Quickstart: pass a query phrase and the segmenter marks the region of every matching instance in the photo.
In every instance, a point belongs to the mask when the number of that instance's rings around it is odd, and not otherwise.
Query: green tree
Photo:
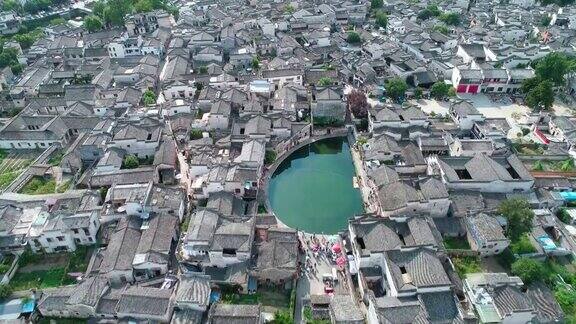
[[[460,24],[460,17],[457,13],[451,12],[449,13],[444,13],[440,15],[439,19],[448,25],[457,26]]]
[[[154,92],[150,90],[146,90],[143,95],[142,98],[143,103],[146,105],[152,105],[156,103],[156,96]]]
[[[383,7],[383,0],[371,0],[371,9],[378,9]]]
[[[208,68],[205,66],[200,66],[199,69],[199,73],[202,74],[207,74],[208,72]]]
[[[552,52],[537,62],[535,69],[536,75],[542,80],[548,80],[552,82],[554,86],[560,86],[565,84],[565,76],[569,71],[574,71],[576,67],[574,58],[568,58],[565,54],[558,52]]]
[[[106,22],[116,26],[122,26],[124,23],[124,18],[127,14],[131,12],[132,8],[129,0],[108,0],[104,13],[105,20]]]
[[[347,42],[350,44],[359,44],[363,41],[362,40],[360,36],[357,32],[351,31],[347,33]]]
[[[525,102],[528,107],[535,111],[549,110],[552,106],[554,102],[554,96],[553,85],[551,81],[545,80],[546,81],[541,81],[538,85],[528,91],[526,95]]]
[[[398,78],[394,78],[386,81],[385,86],[386,92],[388,96],[394,100],[394,101],[399,102],[403,99],[408,88],[407,84],[406,83],[403,79]]]
[[[295,7],[290,4],[288,4],[284,6],[284,12],[288,14],[291,14],[295,12]]]
[[[498,208],[498,213],[507,219],[507,235],[512,241],[516,241],[531,230],[532,226],[532,221],[534,217],[534,213],[530,207],[530,204],[525,199],[517,198],[511,198],[501,202]]]
[[[576,292],[572,287],[562,285],[556,288],[554,292],[554,296],[556,300],[566,314],[572,314],[576,313]],[[574,323],[572,322],[567,322],[568,323]]]
[[[415,99],[421,99],[423,95],[423,89],[419,87],[417,87],[414,91],[414,95]]]
[[[126,157],[125,155],[123,162],[124,168],[129,169],[134,169],[139,167],[140,163],[138,159],[135,155],[127,155]]]
[[[434,98],[438,100],[440,100],[444,99],[449,96],[449,91],[452,87],[444,82],[442,81],[438,81],[434,83],[430,89],[430,95]]]
[[[535,162],[532,167],[532,170],[537,171],[544,171],[544,167],[543,163],[539,160]]]
[[[148,0],[138,0],[140,1],[136,1],[134,5],[134,9],[135,11],[140,13],[145,12],[149,12],[153,10],[154,8],[152,1]]]
[[[284,310],[282,311],[276,311],[275,315],[274,313],[274,318],[272,322],[274,324],[293,324],[293,319],[291,315],[288,311]]]
[[[551,17],[550,17],[546,15],[544,16],[542,16],[540,20],[540,25],[544,27],[545,27],[549,26],[551,21]]]
[[[9,11],[22,12],[22,7],[18,1],[16,0],[5,0],[0,4],[0,8],[4,11]]]
[[[12,294],[13,290],[11,286],[7,284],[3,284],[1,285],[0,286],[0,299],[4,299],[8,297]]]
[[[333,84],[333,80],[331,78],[327,77],[323,77],[319,79],[317,83],[319,85],[317,86],[324,87],[331,86]]]
[[[89,15],[84,18],[84,27],[90,32],[94,32],[102,29],[103,25],[101,20],[98,16],[94,15]]]
[[[17,63],[10,65],[11,70],[14,75],[20,75],[22,72],[24,68],[24,65]]]
[[[569,159],[564,160],[559,163],[558,168],[560,171],[567,172],[572,171],[574,168],[574,160],[571,158],[567,158]]]
[[[29,49],[38,38],[40,36],[38,36],[34,33],[26,33],[24,34],[17,34],[13,36],[13,40],[17,41],[20,45],[22,49]]]
[[[103,0],[99,0],[101,1],[94,2],[92,11],[94,15],[98,16],[101,19],[105,19],[106,4]]]
[[[438,24],[433,27],[433,30],[445,35],[448,35],[450,32],[450,30],[446,25],[442,24]]]
[[[546,270],[543,263],[539,261],[533,259],[525,258],[521,258],[512,263],[511,269],[511,273],[521,278],[523,282],[527,285],[540,280],[544,279],[546,276]]]
[[[421,20],[426,20],[432,17],[436,17],[441,15],[441,11],[439,9],[436,5],[431,4],[421,11],[418,13],[417,18]]]
[[[380,10],[375,14],[376,27],[377,26],[383,28],[387,28],[388,18],[387,14],[384,11]]]
[[[58,25],[62,25],[66,23],[66,20],[62,18],[58,17],[60,18],[55,18],[51,20],[50,21],[50,25],[54,26]]]
[[[260,62],[258,58],[256,57],[255,57],[252,59],[251,66],[253,70],[258,70],[260,66]]]

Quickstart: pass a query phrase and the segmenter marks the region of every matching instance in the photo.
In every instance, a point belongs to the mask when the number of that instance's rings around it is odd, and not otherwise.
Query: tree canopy
[[[438,100],[442,100],[448,97],[450,93],[451,86],[442,81],[438,81],[434,83],[430,89],[430,95],[434,98]]]
[[[399,102],[403,99],[408,88],[408,87],[406,83],[403,79],[398,78],[394,78],[387,81],[386,80],[385,86],[386,92],[388,96],[392,99],[397,102]]]
[[[347,96],[347,101],[351,111],[356,118],[366,118],[368,114],[368,109],[369,105],[367,101],[366,95],[361,91],[357,90],[352,90]]]
[[[576,59],[573,57],[569,57],[565,54],[557,52],[552,52],[536,62],[535,70],[536,76],[543,80],[547,80],[552,82],[554,86],[560,86],[565,84],[565,77],[568,72],[576,70]]]
[[[319,79],[317,83],[318,85],[319,86],[324,87],[331,86],[333,84],[333,80],[329,77],[323,77]]]
[[[383,7],[383,0],[371,0],[371,9],[378,9]]]
[[[363,41],[362,40],[360,36],[357,32],[351,31],[347,33],[347,42],[351,44],[359,44]]]
[[[380,10],[375,14],[375,18],[376,26],[383,28],[386,28],[387,26],[388,21],[388,17],[386,13],[384,11]]]
[[[424,9],[418,13],[417,18],[421,20],[426,20],[432,17],[436,17],[441,15],[441,11],[439,9],[436,5],[430,4],[432,5],[429,5]]]
[[[543,263],[539,261],[533,259],[527,258],[520,258],[513,263],[511,267],[511,272],[515,275],[521,278],[524,283],[528,285],[529,284],[541,280],[546,277],[546,270]]]
[[[84,27],[90,32],[94,32],[99,30],[102,29],[103,25],[101,20],[98,16],[94,15],[91,15],[84,18]]]
[[[439,19],[448,25],[456,26],[460,24],[460,17],[457,13],[451,12],[449,13],[444,13],[440,15]]]
[[[498,208],[498,213],[507,219],[507,237],[513,241],[516,241],[531,230],[534,213],[530,207],[530,204],[525,199],[517,198],[511,198],[501,202]]]
[[[139,167],[140,163],[138,159],[135,155],[128,155],[124,157],[123,164],[124,168],[129,169],[134,169]]]
[[[540,78],[534,78],[534,81],[526,81],[529,83],[534,82],[538,84],[530,88],[527,86],[522,88],[530,89],[526,91],[525,104],[529,107],[534,111],[549,110],[552,106],[554,102],[554,96],[553,85],[551,81],[547,80],[543,80],[542,82]]]
[[[142,98],[143,103],[146,105],[152,105],[156,103],[156,96],[154,92],[150,90],[146,90],[143,95]]]

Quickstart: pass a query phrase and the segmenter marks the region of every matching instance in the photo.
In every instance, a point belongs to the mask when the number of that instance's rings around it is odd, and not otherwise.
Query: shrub
[[[134,155],[128,155],[124,158],[123,163],[123,165],[125,169],[131,169],[138,168],[140,164],[138,158]]]

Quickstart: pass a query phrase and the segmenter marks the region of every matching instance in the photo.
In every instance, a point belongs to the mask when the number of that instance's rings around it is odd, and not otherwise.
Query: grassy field
[[[0,190],[6,187],[20,175],[27,166],[31,164],[32,160],[36,157],[37,153],[12,153],[5,150],[0,150]]]
[[[458,274],[463,279],[467,273],[473,273],[482,272],[482,269],[480,265],[480,261],[478,257],[464,256],[466,257],[452,257],[451,259]]]
[[[44,254],[33,254],[29,251],[23,254],[19,261],[20,268],[10,282],[10,285],[15,291],[22,290],[57,287],[75,283],[74,279],[67,274],[69,273],[82,272],[86,271],[88,264],[90,255],[93,249],[89,247],[79,246],[75,253],[46,255]],[[46,263],[54,262],[54,258],[59,260],[54,263],[54,267],[46,270]]]
[[[443,242],[446,249],[457,249],[470,250],[470,246],[466,238],[464,237],[446,237]]]

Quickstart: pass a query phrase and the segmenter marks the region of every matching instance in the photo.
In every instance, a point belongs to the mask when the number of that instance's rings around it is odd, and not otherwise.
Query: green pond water
[[[285,225],[310,233],[334,234],[347,228],[348,219],[363,212],[363,206],[360,191],[353,187],[353,179],[355,171],[348,142],[343,138],[332,138],[313,143],[296,151],[280,164],[269,182],[268,194],[271,207],[276,215]]]

